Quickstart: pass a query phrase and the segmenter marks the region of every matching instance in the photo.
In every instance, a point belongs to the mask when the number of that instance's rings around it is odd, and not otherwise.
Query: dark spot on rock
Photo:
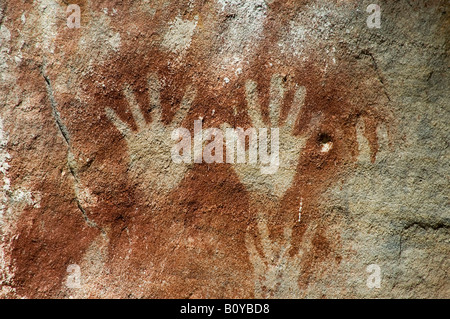
[[[318,137],[318,141],[321,145],[326,144],[330,142],[332,142],[332,138],[329,134],[325,133],[320,133]]]

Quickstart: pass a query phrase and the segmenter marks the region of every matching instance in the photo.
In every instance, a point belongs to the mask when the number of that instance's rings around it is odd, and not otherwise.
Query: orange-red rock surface
[[[280,0],[154,1],[68,1],[80,7],[80,28],[68,28],[67,2],[52,0],[27,1],[9,0],[0,3],[0,286],[1,298],[267,298],[450,297],[449,264],[450,243],[449,176],[449,22],[447,1],[379,1],[381,25],[371,29],[367,23],[369,1]],[[224,143],[224,163],[174,163],[171,154],[173,129],[184,127],[194,136],[194,120],[209,128],[279,128],[280,165],[273,174],[262,174],[261,164],[227,163]],[[379,287],[372,287],[373,274],[369,264],[380,270]],[[77,275],[76,288],[68,283]]]

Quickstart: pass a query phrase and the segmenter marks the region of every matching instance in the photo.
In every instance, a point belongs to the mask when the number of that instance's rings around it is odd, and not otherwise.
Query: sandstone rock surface
[[[450,298],[450,183],[449,8],[449,1],[376,1],[381,9],[379,28],[367,22],[373,12],[366,9],[375,1],[275,0],[106,1],[3,0],[0,7],[0,298]],[[226,128],[279,128],[279,165],[273,173],[261,164],[195,161],[195,145],[191,161],[177,163],[172,159],[173,130],[183,127],[195,139],[194,121],[200,121],[204,132],[226,132]],[[209,155],[221,157],[218,146]],[[209,146],[200,140],[200,153]]]

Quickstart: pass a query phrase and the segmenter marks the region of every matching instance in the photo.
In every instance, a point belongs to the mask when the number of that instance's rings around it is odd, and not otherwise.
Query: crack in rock
[[[89,218],[86,211],[81,204],[79,197],[79,180],[76,165],[76,161],[72,152],[72,147],[69,133],[67,128],[62,121],[60,114],[58,110],[56,101],[54,97],[52,85],[50,80],[45,71],[45,63],[41,65],[40,70],[41,74],[45,81],[46,85],[47,92],[52,110],[52,114],[54,118],[58,128],[64,139],[66,143],[68,148],[67,163],[69,170],[74,180],[75,201],[79,210],[82,214],[83,218],[88,226],[92,228],[96,228],[101,231],[104,236],[107,232],[96,223]]]

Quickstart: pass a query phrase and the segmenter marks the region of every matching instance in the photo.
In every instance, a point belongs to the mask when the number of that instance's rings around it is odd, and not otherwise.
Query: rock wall
[[[274,0],[105,1],[9,0],[0,1],[0,297],[7,298],[450,298],[449,110],[449,1],[380,1],[376,1]],[[246,131],[247,139],[232,140],[229,133]]]

